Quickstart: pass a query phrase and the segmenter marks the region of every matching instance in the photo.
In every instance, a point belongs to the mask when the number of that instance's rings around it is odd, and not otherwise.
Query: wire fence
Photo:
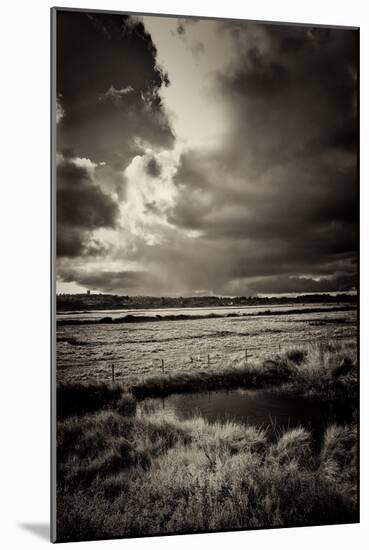
[[[222,365],[227,366],[251,362],[262,359],[272,359],[277,355],[292,349],[305,349],[312,346],[323,352],[325,346],[331,346],[336,347],[347,341],[352,341],[352,336],[344,336],[332,342],[332,338],[324,337],[317,338],[314,340],[289,341],[275,345],[261,346],[253,346],[249,345],[237,350],[219,352],[210,350],[199,353],[193,353],[170,356],[163,354],[159,357],[149,359],[146,354],[136,361],[138,367],[141,371],[139,377],[144,380],[146,375],[153,376],[158,374],[165,375],[169,375],[180,368],[184,369],[184,372],[189,372],[192,368],[197,369],[208,369]],[[109,361],[109,367],[100,372],[106,380],[107,376],[114,383],[121,379],[126,377],[129,373],[125,373],[125,366],[132,365],[132,361]]]

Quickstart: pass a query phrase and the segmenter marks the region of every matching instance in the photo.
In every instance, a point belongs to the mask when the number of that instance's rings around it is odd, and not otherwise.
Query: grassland
[[[147,378],[142,382],[128,386],[134,395],[138,398],[163,396],[175,393],[205,391],[240,387],[251,388],[267,386],[272,386],[279,391],[298,394],[322,400],[351,399],[356,399],[357,377],[356,350],[356,343],[352,341],[341,344],[335,344],[309,345],[301,349],[290,348],[283,353],[274,355],[269,358],[253,363],[242,361],[221,368],[201,370],[184,373],[178,371],[173,374],[162,374]]]
[[[204,374],[161,376],[146,380],[141,386],[94,384],[63,385],[58,387],[58,470],[57,519],[59,540],[73,540],[229,529],[357,522],[357,455],[356,426],[351,416],[344,425],[330,424],[317,450],[309,432],[302,427],[290,430],[271,440],[265,430],[232,422],[210,423],[201,417],[179,422],[148,414],[136,416],[136,397],[222,387],[271,385],[279,391],[304,395],[314,399],[342,402],[355,400],[357,387],[356,349],[354,343],[343,346],[333,345],[286,351],[258,364],[245,364]]]

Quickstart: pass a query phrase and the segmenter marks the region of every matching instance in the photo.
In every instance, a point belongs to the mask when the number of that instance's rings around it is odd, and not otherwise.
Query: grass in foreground
[[[357,518],[356,473],[356,427],[331,425],[326,431],[320,453],[313,454],[310,434],[302,428],[290,430],[273,443],[268,440],[264,431],[235,423],[211,424],[200,418],[179,422],[150,417],[123,416],[111,410],[67,419],[58,425],[58,540],[79,540],[117,536],[131,536],[226,529],[356,522]]]
[[[228,529],[358,522],[357,500],[356,425],[329,425],[318,451],[308,430],[299,427],[288,431],[271,442],[265,431],[232,422],[209,423],[201,417],[183,421],[168,420],[147,414],[137,418],[135,397],[120,386],[105,384],[75,384],[58,386],[58,508],[57,527],[59,540],[74,540]],[[297,393],[320,400],[331,401],[354,400],[357,389],[356,346],[348,345],[309,346],[305,349],[289,350],[259,364],[245,364],[216,371],[201,371],[188,375],[160,376],[130,388],[137,396],[165,395],[172,392],[243,386],[272,385],[288,393]]]

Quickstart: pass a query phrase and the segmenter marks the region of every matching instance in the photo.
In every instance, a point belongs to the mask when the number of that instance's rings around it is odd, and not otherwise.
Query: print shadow
[[[50,527],[49,523],[22,523],[18,524],[18,526],[23,529],[28,531],[34,534],[40,538],[44,540],[49,541],[50,539]]]

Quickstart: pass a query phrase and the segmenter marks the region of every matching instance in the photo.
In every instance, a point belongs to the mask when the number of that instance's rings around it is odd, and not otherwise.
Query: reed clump
[[[356,522],[357,518],[356,471],[356,426],[329,426],[325,434],[321,451],[316,453],[311,443],[310,433],[301,427],[288,431],[273,443],[269,440],[265,431],[231,422],[210,424],[201,417],[181,422],[155,417],[123,417],[116,412],[103,411],[82,417],[65,419],[59,426],[58,519],[58,534],[61,540],[84,540],[93,538],[205,531],[209,530]]]

